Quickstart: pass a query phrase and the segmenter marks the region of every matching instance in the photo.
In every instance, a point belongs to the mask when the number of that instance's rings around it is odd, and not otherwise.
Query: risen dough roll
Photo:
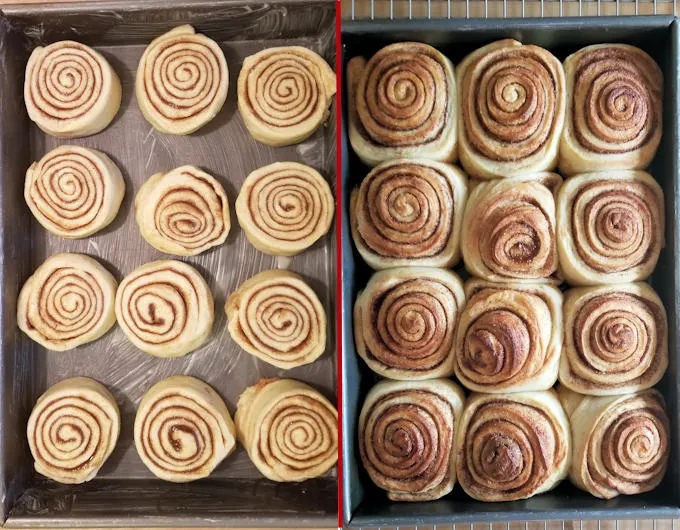
[[[238,107],[247,128],[255,139],[268,145],[281,146],[299,143],[315,132],[329,118],[332,99],[336,91],[336,75],[326,61],[316,53],[306,48],[297,46],[267,48],[245,59],[238,80]]]
[[[218,114],[226,100],[228,88],[228,68],[223,52],[216,42],[201,34],[197,34],[191,25],[181,25],[153,40],[146,49],[140,60],[136,75],[135,90],[138,104],[142,113],[148,122],[160,132],[179,135],[189,134],[204,126]]]
[[[462,389],[448,379],[434,379],[426,381],[381,381],[371,389],[363,405],[359,420],[359,445],[362,462],[372,481],[379,487],[387,491],[388,498],[394,501],[425,501],[438,499],[450,493],[456,483],[456,455],[454,444],[459,428],[465,399]]]
[[[636,393],[606,397],[582,396],[561,386],[559,394],[570,420],[573,434],[573,458],[568,476],[576,486],[599,498],[610,499],[622,494],[629,495],[647,492],[657,487],[666,472],[670,450],[670,436],[671,428],[662,395],[656,390],[651,389]]]
[[[48,389],[37,401],[30,415],[27,428],[29,446],[35,462],[35,471],[63,484],[78,484],[92,480],[114,450],[120,431],[120,413],[115,399],[103,385],[91,379],[82,376],[61,381]]]
[[[347,66],[347,80],[349,112],[349,136],[352,147],[365,164],[374,166],[384,161],[405,158],[421,158],[448,162],[456,159],[456,86],[453,64],[433,47],[421,43],[404,42],[388,45],[377,52],[368,62],[362,57],[351,58]]]
[[[336,464],[338,456],[338,416],[336,408],[316,390],[301,382],[290,379],[261,379],[257,384],[246,389],[239,399],[235,418],[238,438],[245,448],[254,464],[265,477],[278,482],[298,482],[321,476]]]
[[[136,347],[145,352],[160,357],[175,357],[184,355],[200,347],[207,339],[211,331],[214,318],[214,306],[212,294],[206,282],[196,269],[185,263],[173,260],[163,260],[148,263],[139,267],[127,275],[121,283],[116,294],[115,310],[118,323],[128,338]]]
[[[198,379],[186,376],[173,376],[156,383],[144,394],[137,411],[134,426],[134,438],[137,451],[142,461],[157,478],[172,482],[187,482],[207,477],[235,448],[235,427],[224,401],[209,385]]]
[[[32,339],[48,349],[56,351],[65,351],[95,340],[105,334],[115,323],[114,301],[117,285],[115,278],[101,265],[93,259],[81,254],[64,253],[53,255],[42,264],[24,284],[20,292],[17,305],[17,317],[18,327]]]
[[[359,293],[354,308],[354,334],[357,351],[372,370],[384,377],[402,380],[415,380],[449,376],[453,374],[454,337],[461,310],[465,302],[463,288],[459,278],[455,273],[442,269],[417,267],[405,267],[386,270],[374,274],[364,290]]]
[[[268,254],[288,256],[296,255],[308,248],[329,231],[335,208],[334,199],[327,181],[315,170],[308,166],[293,162],[273,163],[249,174],[242,186],[236,202],[236,213],[240,224],[250,242],[259,250]]]
[[[467,302],[460,316],[455,345],[455,370],[457,378],[465,387],[474,391],[489,393],[547,390],[553,386],[557,379],[562,342],[562,294],[557,288],[549,285],[537,285],[518,283],[494,283],[473,279],[465,285]]]
[[[555,200],[550,190],[540,182],[519,178],[511,178],[477,184],[471,192],[462,222],[461,249],[466,268],[471,274],[492,281],[547,281],[557,270],[558,262],[556,242]]]
[[[571,285],[589,285],[607,283],[624,283],[648,278],[656,266],[661,249],[665,246],[664,198],[662,189],[652,176],[642,171],[615,171],[581,175],[568,179],[561,188],[557,200],[558,239],[557,244],[560,260],[560,272]]]
[[[229,207],[226,194],[222,186],[214,177],[195,167],[187,165],[179,167],[167,173],[156,173],[147,180],[138,191],[135,201],[135,217],[141,233],[148,243],[163,252],[183,256],[194,256],[225,242],[230,229]]]
[[[668,365],[668,333],[666,311],[658,295],[645,283],[634,283],[606,286],[575,288],[566,291],[564,310],[565,337],[559,376],[561,382],[567,387],[582,394],[597,395],[610,395],[627,393],[652,387],[662,378]]]
[[[47,134],[63,138],[74,138],[96,134],[108,126],[118,111],[121,101],[121,85],[118,76],[103,56],[88,46],[72,41],[60,41],[44,47],[38,47],[34,49],[27,63],[24,90],[24,98],[29,117]]]
[[[230,295],[225,306],[229,331],[232,337],[244,350],[268,363],[283,369],[288,369],[314,362],[324,352],[326,344],[326,314],[316,294],[298,275],[287,271],[269,270],[257,274],[244,282],[235,292]]]
[[[592,171],[616,169],[644,169],[650,164],[656,152],[662,135],[663,73],[653,59],[643,51],[633,46],[621,44],[600,44],[586,47],[568,57],[564,64],[567,80],[568,102],[569,108],[560,147],[560,171],[567,175]]]
[[[470,175],[481,178],[503,177],[553,169],[557,165],[559,141],[564,125],[566,101],[565,76],[561,62],[545,49],[532,45],[523,45],[518,41],[506,39],[481,47],[470,54],[457,66],[456,73],[460,111],[458,117],[460,163]]]
[[[525,499],[550,490],[567,476],[571,458],[571,434],[568,419],[554,391],[550,391],[503,394],[472,394],[468,399],[456,437],[458,479],[465,492],[474,499],[487,502],[498,502]]]
[[[95,150],[77,146],[63,146],[53,149],[27,169],[24,191],[24,198],[32,213],[41,225],[54,234],[67,238],[82,238],[93,234],[109,225],[117,215],[125,192],[125,183],[119,169],[111,159],[103,153]]]
[[[365,261],[374,269],[381,269],[404,266],[423,266],[448,267],[456,264],[460,256],[460,237],[463,214],[467,197],[467,178],[460,170],[451,165],[425,160],[404,160],[387,161],[374,168],[361,183],[359,189],[352,192],[350,206],[352,236],[357,249]]]

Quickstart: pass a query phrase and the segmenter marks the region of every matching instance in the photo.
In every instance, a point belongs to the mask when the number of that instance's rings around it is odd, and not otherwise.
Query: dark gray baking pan
[[[269,46],[298,44],[314,49],[335,66],[335,6],[333,0],[285,0],[268,5],[261,1],[123,0],[52,5],[7,6],[0,20],[0,268],[2,287],[0,358],[0,518],[8,527],[213,526],[337,526],[337,484],[335,471],[322,478],[297,484],[278,484],[261,477],[240,446],[208,479],[183,485],[160,482],[145,468],[134,449],[132,429],[136,407],[143,393],[156,381],[175,374],[193,375],[210,383],[224,398],[233,416],[239,394],[262,377],[280,376],[296,378],[311,383],[336,403],[335,291],[336,285],[335,239],[331,234],[287,264],[256,251],[247,241],[235,218],[234,200],[248,172],[275,161],[297,161],[316,167],[335,188],[335,120],[300,145],[273,149],[251,139],[237,110],[236,81],[244,57]],[[158,359],[136,350],[117,327],[100,339],[68,353],[45,352],[17,331],[15,314],[18,288],[45,257],[60,251],[82,252],[102,260],[119,280],[137,265],[164,257],[141,238],[133,216],[132,201],[142,182],[152,174],[185,164],[198,165],[221,180],[230,199],[231,231],[226,244],[189,260],[206,278],[215,298],[215,322],[210,342],[182,359]],[[122,431],[116,450],[94,481],[80,486],[64,486],[35,475],[25,437],[26,421],[36,397],[57,380],[78,375],[93,377],[112,389],[122,412]],[[150,40],[177,25],[189,23],[221,44],[231,75],[227,103],[214,121],[190,136],[180,137],[158,133],[144,120],[135,101],[134,80],[138,60]],[[279,370],[242,351],[229,337],[223,307],[227,295],[247,278],[262,270],[286,266],[304,276],[318,294],[327,311],[329,328],[326,353],[314,364],[288,371]],[[122,80],[123,102],[115,121],[102,133],[79,140],[60,140],[44,135],[27,119],[22,96],[24,68],[30,51],[37,45],[67,38],[77,39],[103,52]],[[85,240],[70,241],[48,234],[32,217],[23,200],[23,181],[27,166],[52,148],[68,142],[104,150],[121,166],[128,190],[118,217],[109,228]]]
[[[370,526],[426,525],[483,521],[500,521],[541,519],[671,518],[680,517],[680,465],[678,447],[680,436],[678,413],[680,396],[677,352],[679,320],[678,263],[677,251],[678,233],[676,224],[678,196],[678,22],[671,17],[646,17],[401,21],[374,23],[342,22],[343,65],[355,55],[369,56],[386,44],[408,40],[425,42],[435,46],[457,64],[463,56],[481,45],[502,38],[511,38],[545,47],[562,59],[585,45],[608,42],[628,43],[641,47],[657,60],[665,73],[664,128],[662,145],[650,170],[665,190],[667,244],[651,282],[662,298],[668,312],[670,364],[667,374],[659,386],[666,399],[672,424],[672,451],[670,467],[662,484],[654,491],[638,496],[620,497],[610,501],[599,500],[565,482],[552,491],[525,501],[491,504],[472,501],[458,485],[450,495],[438,501],[423,503],[396,503],[388,501],[385,494],[374,486],[362,468],[358,454],[357,421],[363,398],[376,380],[356,354],[352,333],[352,307],[357,291],[366,284],[371,271],[353,248],[349,227],[348,205],[350,191],[368,172],[351,150],[343,126],[342,159],[343,210],[342,215],[343,287],[342,313],[343,327],[343,472],[344,522],[353,527]]]

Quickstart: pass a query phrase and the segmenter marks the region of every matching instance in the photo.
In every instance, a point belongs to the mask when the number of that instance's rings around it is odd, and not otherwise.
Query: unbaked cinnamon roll
[[[161,260],[142,265],[127,275],[121,283],[116,293],[115,312],[120,327],[131,342],[142,351],[160,357],[175,357],[184,355],[200,347],[210,335],[214,318],[214,304],[212,295],[206,282],[196,269],[185,263],[173,260]]]
[[[328,119],[333,97],[336,91],[336,75],[324,59],[312,50],[298,46],[285,46],[265,49],[245,59],[238,80],[238,107],[245,124],[253,137],[260,142],[274,146],[284,146],[298,143],[309,137]]]
[[[461,388],[448,379],[434,379],[425,381],[381,381],[371,389],[363,405],[359,420],[359,446],[362,463],[372,481],[380,488],[387,491],[388,498],[394,501],[425,501],[438,499],[450,493],[456,483],[456,452],[454,447],[455,439],[459,433],[461,417],[465,399]]]
[[[246,389],[239,398],[235,419],[238,439],[242,443],[256,467],[265,477],[278,482],[298,482],[321,476],[336,464],[338,456],[338,416],[336,408],[320,393],[304,383],[290,379],[269,378],[260,380],[257,384]]]
[[[368,62],[362,57],[351,58],[347,66],[347,78],[349,113],[349,136],[352,147],[365,164],[373,167],[383,161],[405,158],[421,158],[446,162],[456,161],[456,85],[453,64],[434,48],[425,44],[413,42],[390,44],[377,52]]]
[[[120,430],[120,413],[115,399],[103,385],[91,379],[83,377],[76,377],[60,381],[48,389],[37,401],[30,415],[27,428],[28,443],[35,462],[35,471],[63,484],[78,484],[92,480],[109,457],[115,448]]]
[[[568,179],[561,188],[557,199],[558,247],[560,262],[560,271],[568,283],[575,285],[587,285],[630,282],[648,278],[656,266],[661,249],[665,246],[664,198],[662,189],[652,176],[642,171],[613,171],[581,175]]]
[[[460,257],[460,234],[467,194],[467,178],[460,170],[451,165],[425,160],[409,160],[402,159],[382,163],[373,169],[361,183],[360,187],[352,192],[350,204],[350,223],[354,242],[363,259],[374,269],[381,269],[404,266],[450,267],[456,264]]]
[[[32,339],[48,349],[56,351],[66,351],[95,340],[104,335],[116,322],[114,304],[117,282],[111,273],[95,260],[85,255],[69,253],[54,254],[42,264],[24,284],[20,292],[17,304],[17,326]]]
[[[324,353],[326,345],[326,316],[323,306],[315,293],[301,277],[291,272],[280,270],[269,270],[257,274],[244,282],[227,300],[225,307],[229,331],[233,339],[247,352],[276,367],[288,369],[313,362]]]
[[[461,249],[466,268],[473,275],[492,281],[551,281],[558,268],[558,257],[556,245],[555,201],[550,189],[538,182],[520,177],[480,183],[474,187],[467,203],[463,219],[461,235]]]
[[[498,502],[525,499],[550,490],[567,476],[571,459],[571,433],[568,419],[554,391],[549,391],[503,394],[472,394],[468,399],[456,438],[458,480],[466,493],[477,501]]]
[[[359,293],[354,308],[354,333],[357,352],[372,370],[384,377],[401,380],[415,380],[449,376],[453,374],[454,339],[460,313],[465,301],[462,283],[456,274],[445,269],[416,267],[404,267],[377,272],[371,278],[365,289]]]
[[[559,394],[570,420],[573,434],[573,458],[569,473],[570,480],[578,487],[599,498],[610,499],[620,495],[631,495],[649,491],[657,487],[666,473],[670,451],[670,436],[671,428],[662,395],[654,389],[620,395],[604,397],[583,396],[561,386]]]
[[[622,44],[600,44],[586,47],[568,57],[564,64],[567,79],[568,107],[567,117],[560,147],[560,169],[563,174],[570,175],[592,171],[619,169],[644,169],[650,164],[660,143],[662,133],[663,73],[654,60],[643,51],[633,46]]]
[[[230,217],[227,196],[222,186],[214,177],[194,166],[185,165],[164,173],[157,173],[150,177],[140,188],[135,199],[135,217],[141,233],[146,241],[160,251],[181,256],[193,256],[224,243],[230,230]]]
[[[188,482],[207,477],[235,448],[235,427],[224,401],[209,385],[198,379],[186,376],[173,376],[156,383],[145,393],[138,407],[134,425],[134,437],[136,449],[142,461],[155,476],[163,480],[173,482]]]
[[[57,147],[49,152],[37,162],[32,164],[27,171],[24,189],[24,198],[32,213],[41,225],[54,234],[67,238],[82,238],[93,234],[109,225],[116,217],[125,193],[125,183],[119,169],[111,159],[102,152],[82,147],[68,145]]]
[[[481,178],[504,177],[554,169],[557,163],[559,141],[564,125],[566,101],[565,76],[561,62],[545,49],[532,45],[523,45],[518,41],[506,39],[479,48],[465,58],[456,68],[459,108],[458,120],[459,138],[459,154],[462,166],[470,176]]]
[[[261,168],[249,174],[242,186],[236,202],[236,213],[240,224],[250,242],[259,250],[268,254],[290,256],[298,254],[312,245],[329,231],[334,213],[334,199],[327,181],[315,170],[308,166],[293,162],[278,162]]]
[[[77,42],[65,40],[53,43],[45,47],[40,46],[34,49],[28,61],[25,74],[24,99],[29,117],[33,121],[46,133],[60,138],[76,138],[95,134],[106,128],[116,115],[121,103],[121,86],[119,78],[106,59],[99,53],[93,49]]]
[[[204,35],[197,33],[191,25],[181,25],[158,37],[151,42],[142,55],[137,71],[135,86],[136,98],[141,111],[148,122],[160,132],[179,135],[189,134],[204,126],[218,114],[226,100],[228,89],[228,68],[223,52],[217,43]]]
[[[559,378],[563,385],[582,394],[599,395],[610,395],[627,393],[650,388],[662,378],[668,365],[667,318],[663,303],[656,293],[646,283],[633,283],[569,289],[565,292],[564,321],[565,331]]]
[[[562,342],[562,294],[557,288],[550,285],[515,283],[494,283],[471,278],[465,285],[467,302],[460,316],[455,343],[455,370],[457,379],[468,389],[479,392],[492,393],[546,390],[552,387],[557,379]]]

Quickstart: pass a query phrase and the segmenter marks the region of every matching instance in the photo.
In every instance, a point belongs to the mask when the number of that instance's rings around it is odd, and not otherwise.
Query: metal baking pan
[[[244,57],[275,45],[304,45],[318,52],[335,66],[335,5],[333,0],[285,0],[271,4],[245,0],[117,1],[8,6],[0,16],[0,271],[2,286],[0,357],[0,519],[7,527],[224,526],[337,526],[337,486],[335,470],[322,478],[295,484],[278,484],[263,478],[240,446],[208,479],[181,485],[157,481],[137,456],[133,442],[133,424],[136,407],[142,395],[154,382],[174,374],[194,375],[208,382],[223,396],[233,416],[239,394],[262,377],[292,377],[311,383],[336,403],[335,238],[331,234],[289,262],[260,253],[249,244],[235,217],[234,202],[244,178],[254,169],[276,161],[298,161],[319,169],[335,189],[335,117],[308,140],[292,147],[270,148],[251,139],[237,111],[236,81]],[[215,322],[211,339],[204,347],[183,358],[159,359],[136,350],[117,327],[97,341],[67,353],[46,352],[26,338],[16,327],[16,299],[21,284],[47,256],[60,251],[82,252],[100,259],[120,279],[135,267],[164,256],[141,238],[131,207],[138,188],[151,174],[186,164],[195,164],[219,178],[229,197],[232,227],[226,244],[189,260],[206,277],[215,298]],[[134,97],[134,77],[140,56],[151,39],[184,22],[189,23],[222,45],[230,71],[229,94],[224,108],[212,122],[189,137],[160,134],[142,117]],[[122,431],[116,450],[93,482],[78,486],[61,485],[34,474],[25,434],[27,418],[37,397],[58,380],[77,375],[93,377],[108,386],[118,400],[122,416]],[[285,266],[306,277],[327,310],[329,330],[326,353],[314,364],[288,371],[279,370],[242,351],[230,338],[223,309],[227,295],[258,271]],[[104,54],[122,79],[123,103],[114,123],[100,134],[79,140],[60,140],[44,135],[27,117],[23,101],[23,72],[31,50],[37,45],[69,38],[91,45]],[[73,242],[49,234],[33,219],[23,200],[23,180],[28,164],[55,146],[69,142],[99,149],[109,154],[122,169],[128,190],[115,223],[95,236]]]
[[[346,526],[365,527],[467,523],[480,521],[503,522],[514,520],[680,518],[680,431],[679,427],[680,383],[677,357],[680,295],[678,281],[679,268],[677,252],[679,125],[678,111],[679,35],[680,25],[670,16],[620,17],[486,20],[415,20],[375,22],[343,22],[342,28],[343,68],[350,58],[359,55],[368,57],[384,45],[402,41],[421,41],[435,46],[457,64],[467,53],[484,44],[502,38],[512,38],[546,47],[560,59],[586,45],[607,42],[629,43],[641,47],[657,60],[665,73],[664,128],[661,147],[650,170],[664,189],[666,212],[666,246],[650,282],[663,298],[669,320],[669,351],[673,352],[667,374],[658,386],[665,396],[672,425],[670,468],[662,484],[652,492],[636,496],[622,496],[610,501],[598,500],[565,481],[552,491],[527,500],[494,504],[477,502],[467,497],[458,484],[450,495],[437,501],[422,503],[396,503],[388,501],[386,494],[374,486],[363,469],[358,455],[357,428],[358,415],[365,395],[376,379],[356,354],[352,332],[352,307],[358,290],[366,284],[371,272],[352,246],[348,209],[350,192],[368,172],[349,147],[346,128],[346,94],[343,103],[342,159],[343,163],[342,184],[343,201],[342,222],[343,281],[342,315],[343,327],[342,365],[343,369],[343,518]]]

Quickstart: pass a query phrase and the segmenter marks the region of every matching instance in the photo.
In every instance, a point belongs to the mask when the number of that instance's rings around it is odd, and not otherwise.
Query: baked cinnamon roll
[[[465,285],[467,302],[461,313],[455,343],[455,370],[457,379],[467,388],[474,391],[489,393],[516,392],[546,390],[552,387],[557,379],[562,342],[562,294],[557,288],[550,285],[515,283],[494,283],[472,278]]]
[[[383,161],[405,158],[419,158],[449,162],[456,159],[456,86],[453,64],[434,48],[425,44],[413,42],[403,42],[389,45],[381,49],[368,61],[362,57],[351,58],[347,66],[347,80],[349,112],[349,136],[352,147],[365,164],[373,167]]]
[[[115,448],[120,433],[120,413],[115,399],[103,385],[91,379],[83,377],[76,377],[60,381],[48,389],[37,401],[30,415],[27,428],[28,443],[35,462],[35,471],[63,484],[78,484],[92,480],[109,457]]]
[[[570,175],[587,172],[617,169],[646,169],[655,155],[662,136],[663,73],[654,60],[643,51],[633,46],[622,44],[600,44],[586,47],[569,56],[564,63],[567,78],[568,112],[560,147],[560,169],[563,174]]]
[[[311,50],[298,46],[268,48],[248,57],[244,60],[238,81],[238,107],[245,124],[253,137],[260,142],[274,146],[283,146],[299,143],[311,136],[329,117],[333,97],[336,91],[336,75],[323,58]]]
[[[308,166],[294,162],[278,162],[261,168],[249,174],[242,186],[236,202],[236,213],[240,224],[250,242],[259,250],[268,254],[290,256],[298,254],[308,248],[329,231],[334,214],[335,202],[327,181],[315,170]]]
[[[224,243],[230,230],[230,216],[227,196],[222,186],[214,177],[194,166],[186,165],[174,169],[166,173],[157,173],[150,177],[140,188],[135,199],[135,217],[142,236],[151,245],[162,252],[183,256],[193,256]]]
[[[34,49],[27,63],[24,88],[24,99],[29,117],[45,133],[62,138],[76,138],[95,134],[106,128],[114,118],[120,106],[121,100],[121,86],[119,78],[106,59],[94,49],[74,41],[65,40],[53,43],[45,47],[40,46]]]
[[[116,322],[114,305],[117,283],[112,274],[95,260],[85,255],[69,253],[60,253],[52,256],[43,263],[24,284],[20,292],[17,304],[17,326],[33,340],[50,350],[59,351],[66,351],[95,340],[104,335]]]
[[[290,379],[261,379],[257,384],[246,389],[239,399],[235,419],[238,437],[254,464],[265,477],[278,482],[298,482],[321,476],[336,464],[338,456],[338,417],[336,408],[316,390],[301,382]]]
[[[599,498],[611,499],[619,495],[631,495],[649,491],[657,487],[666,473],[670,451],[670,436],[671,428],[662,395],[654,389],[620,395],[601,397],[582,396],[561,386],[558,392],[570,420],[573,434],[573,458],[568,476],[576,486]]]
[[[186,376],[172,376],[155,384],[145,393],[138,407],[134,425],[134,439],[138,455],[149,470],[158,478],[172,482],[187,482],[207,477],[235,448],[235,427],[224,401],[209,385],[195,378]]]
[[[274,366],[284,369],[289,369],[313,362],[324,353],[326,345],[326,316],[325,311],[317,295],[301,277],[291,272],[280,270],[269,270],[257,274],[244,282],[227,300],[225,307],[231,337],[247,352]]]
[[[462,225],[461,248],[466,268],[471,274],[492,281],[518,281],[541,282],[552,281],[559,265],[556,244],[555,200],[549,188],[536,181],[520,177],[480,183],[474,187],[467,203]]]
[[[454,447],[455,438],[460,432],[460,421],[465,399],[461,388],[448,379],[434,379],[425,381],[382,381],[372,388],[365,400],[359,419],[359,444],[361,460],[372,481],[380,488],[387,491],[388,498],[394,501],[424,501],[438,499],[450,493],[456,483],[456,453]]]
[[[565,331],[559,378],[563,385],[581,394],[600,395],[622,394],[650,388],[662,378],[668,365],[667,316],[661,300],[651,287],[644,283],[575,288],[565,292],[564,319]]]
[[[453,166],[433,161],[401,159],[382,163],[373,169],[362,182],[359,188],[352,192],[350,204],[350,223],[354,242],[363,259],[374,269],[381,269],[404,266],[421,266],[448,267],[456,264],[460,256],[460,234],[467,194],[467,180],[464,174]]]
[[[532,45],[523,45],[518,41],[506,39],[482,47],[465,57],[456,70],[459,108],[458,119],[460,162],[470,176],[481,178],[504,177],[554,169],[557,164],[559,141],[564,125],[566,101],[565,76],[561,62],[545,49]]]
[[[372,370],[384,377],[402,380],[415,380],[449,376],[453,374],[454,338],[461,310],[465,302],[463,288],[459,278],[455,273],[444,269],[417,267],[403,267],[378,272],[373,275],[365,289],[359,293],[354,308],[354,333],[357,352]]]
[[[557,200],[557,214],[558,232],[557,245],[560,261],[560,270],[567,282],[573,285],[587,285],[631,282],[648,278],[656,266],[661,249],[665,246],[664,198],[662,189],[652,176],[642,171],[613,171],[581,175],[568,179],[561,188]]]
[[[140,110],[148,122],[159,131],[168,134],[184,135],[192,133],[205,125],[219,113],[226,99],[228,90],[228,68],[223,52],[217,43],[204,35],[197,33],[191,25],[181,25],[158,37],[151,42],[140,59],[135,82],[135,93]]]
[[[498,502],[525,499],[550,490],[567,476],[571,459],[571,432],[568,420],[555,392],[547,391],[504,394],[472,394],[468,399],[456,437],[458,479],[465,492],[474,499],[487,502]]]

